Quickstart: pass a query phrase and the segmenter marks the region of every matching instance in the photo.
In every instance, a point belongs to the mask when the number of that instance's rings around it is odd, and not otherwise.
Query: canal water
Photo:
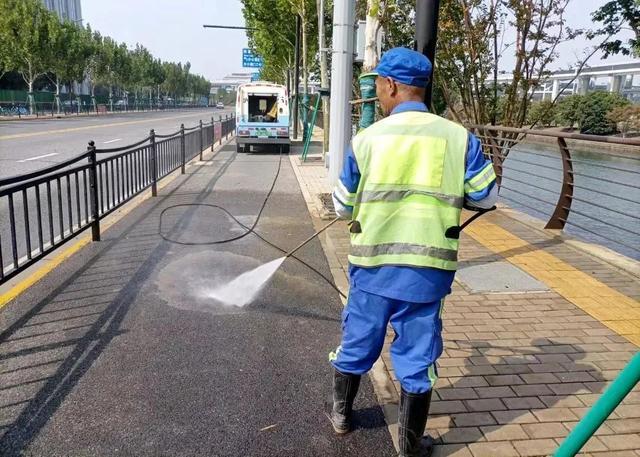
[[[600,244],[634,259],[640,260],[640,156],[627,158],[613,154],[588,152],[570,148],[573,162],[574,178],[574,199],[565,231],[577,238]],[[546,222],[553,212],[561,189],[562,177],[562,165],[558,149],[552,145],[522,143],[515,146],[504,163],[502,188],[500,192],[500,201]]]

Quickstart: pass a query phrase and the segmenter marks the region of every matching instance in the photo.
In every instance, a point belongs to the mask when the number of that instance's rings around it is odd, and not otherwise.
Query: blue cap
[[[429,80],[432,70],[432,65],[430,61],[427,57],[420,53],[404,47],[397,47],[391,49],[384,53],[377,67],[372,73],[376,74],[383,77],[389,77],[401,84],[425,88]]]

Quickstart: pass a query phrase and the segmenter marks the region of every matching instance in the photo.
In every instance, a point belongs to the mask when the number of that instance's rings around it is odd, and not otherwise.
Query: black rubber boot
[[[429,457],[433,451],[433,439],[428,436],[423,436],[427,420],[432,394],[431,390],[425,393],[419,394],[408,393],[403,388],[401,392],[398,425],[399,453],[399,457]]]
[[[333,405],[330,420],[334,429],[337,434],[344,434],[350,431],[350,421],[353,403],[358,390],[361,377],[360,375],[344,374],[335,369],[333,387]]]

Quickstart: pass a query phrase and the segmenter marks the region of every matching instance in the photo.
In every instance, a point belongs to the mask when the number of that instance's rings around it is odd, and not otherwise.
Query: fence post
[[[544,229],[563,229],[568,218],[570,212],[573,196],[574,178],[571,155],[564,138],[558,137],[557,140],[561,156],[563,168],[563,180],[561,189],[557,204],[553,214],[547,223]]]
[[[211,131],[212,133],[211,148],[212,153],[214,149],[215,139],[215,131],[214,118],[212,115],[211,120]]]
[[[186,157],[185,148],[185,136],[184,123],[182,123],[180,127],[180,136],[181,144],[180,142],[181,152],[181,174],[185,174]]]
[[[156,144],[155,133],[154,129],[151,129],[150,132],[151,157],[150,164],[151,168],[152,184],[152,196],[157,196],[157,151]]]
[[[200,150],[199,160],[202,161],[203,159],[203,123],[201,119],[199,122],[199,152]]]
[[[89,154],[88,158],[90,166],[89,173],[90,195],[91,200],[90,200],[92,220],[91,226],[92,236],[92,241],[100,241],[100,229],[99,208],[98,203],[99,199],[98,195],[97,163],[96,150],[94,141],[90,141],[87,150]]]
[[[219,144],[222,145],[222,139],[224,134],[223,131],[223,124],[222,117],[220,114],[219,119],[219,120],[221,127],[221,132],[219,140]]]

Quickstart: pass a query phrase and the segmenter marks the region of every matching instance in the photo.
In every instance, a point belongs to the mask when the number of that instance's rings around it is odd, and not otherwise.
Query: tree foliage
[[[5,71],[19,72],[30,93],[34,90],[34,83],[46,74],[59,89],[61,83],[72,89],[74,82],[89,80],[92,92],[97,84],[107,87],[110,93],[116,91],[126,94],[133,91],[136,95],[143,91],[151,98],[154,92],[159,99],[161,90],[177,97],[187,97],[195,101],[199,96],[209,96],[210,85],[204,77],[190,73],[190,64],[163,62],[156,58],[143,46],[139,44],[133,49],[91,30],[91,26],[83,27],[69,21],[60,21],[57,15],[47,10],[40,0],[0,0],[0,78]],[[170,70],[177,70],[179,77],[173,79],[170,84],[163,84]]]
[[[563,98],[557,103],[555,111],[556,117],[556,122],[561,125],[572,128],[578,123],[580,108],[584,100],[584,96],[577,94],[573,94]]]
[[[556,105],[550,100],[543,100],[541,101],[533,102],[528,112],[527,122],[529,125],[536,123],[537,126],[544,127],[548,127],[552,125],[557,117],[555,111]]]
[[[605,42],[601,47],[604,52],[605,58],[612,54],[635,55],[640,55],[640,3],[636,0],[610,0],[592,14],[593,20],[602,24],[601,28],[588,34],[592,38],[599,35],[604,35],[614,37]],[[633,31],[634,36],[625,42],[614,36],[626,26]]]
[[[30,93],[33,91],[35,81],[51,69],[52,58],[49,40],[53,29],[57,23],[57,18],[47,11],[43,4],[37,0],[0,0],[0,40],[3,51],[2,61],[6,69],[17,71],[22,77]],[[34,103],[30,95],[30,105]]]
[[[301,16],[302,32],[301,54],[302,80],[304,86],[312,71],[317,65],[315,58],[318,51],[317,13],[316,0],[271,0],[267,2],[262,0],[242,0],[244,17],[246,25],[249,29],[247,33],[250,48],[263,59],[264,65],[260,71],[261,78],[284,84],[287,80],[287,70],[293,71],[295,64],[296,15]]]
[[[618,94],[598,91],[599,92],[592,92],[584,96],[583,102],[579,106],[577,117],[581,133],[594,134],[601,135],[613,133],[617,130],[615,124],[607,115],[617,107],[623,107],[630,104],[630,101]]]
[[[616,107],[607,114],[607,120],[614,124],[619,131],[625,136],[631,132],[636,132],[640,131],[640,105],[628,105],[624,106]]]

